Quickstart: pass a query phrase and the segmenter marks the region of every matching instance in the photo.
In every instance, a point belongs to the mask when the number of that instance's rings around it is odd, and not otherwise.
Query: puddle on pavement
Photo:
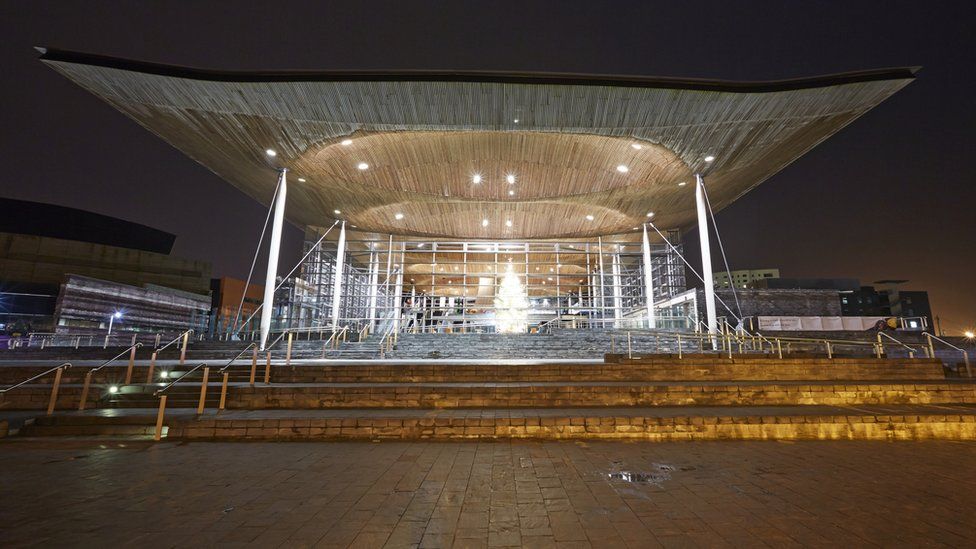
[[[609,481],[620,481],[632,484],[649,484],[657,486],[661,486],[663,482],[671,479],[671,474],[676,468],[666,464],[653,463],[651,471],[634,472],[636,471],[612,471],[606,474]],[[621,462],[612,462],[615,467]]]

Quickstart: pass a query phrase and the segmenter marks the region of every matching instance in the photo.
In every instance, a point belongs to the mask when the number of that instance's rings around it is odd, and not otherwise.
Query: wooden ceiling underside
[[[137,63],[47,53],[42,61],[110,104],[260,202],[269,204],[280,166],[290,170],[286,218],[299,225],[327,226],[340,217],[364,232],[410,236],[497,239],[571,238],[626,233],[643,223],[649,210],[660,228],[691,226],[695,220],[694,193],[693,173],[704,173],[714,209],[720,210],[910,82],[912,77],[905,72],[838,79],[779,89],[772,83],[676,88],[608,83],[563,83],[526,76],[510,82],[412,78],[310,78],[254,78],[186,69],[191,77],[155,66],[140,71]],[[482,184],[472,183],[474,174],[481,174]],[[264,150],[275,149],[277,156],[270,159]],[[517,179],[513,185],[504,180],[510,173]]]

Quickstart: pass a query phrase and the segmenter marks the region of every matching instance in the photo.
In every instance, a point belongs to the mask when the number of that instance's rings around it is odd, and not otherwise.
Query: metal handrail
[[[939,337],[927,332],[921,332],[929,338],[928,343],[931,358],[935,358],[934,346],[932,345],[931,340],[934,339],[962,353],[967,374],[967,377],[971,378],[973,377],[968,351],[952,344]]]
[[[939,337],[934,335],[927,332],[922,332],[922,334],[938,341],[954,349],[962,352],[966,352],[965,349],[958,347]]]
[[[17,388],[21,386],[25,385],[50,373],[60,369],[70,367],[72,366],[70,362],[66,362],[51,368],[26,380],[20,382],[14,385],[5,388],[0,390],[0,394],[5,393],[9,391]]]
[[[206,363],[201,363],[184,373],[178,378],[172,381],[163,387],[153,393],[153,396],[161,396],[163,393],[189,375],[202,367],[206,367]]]
[[[121,352],[117,355],[107,360],[101,364],[91,369],[88,373],[92,374],[98,371],[121,357],[132,350],[142,347],[144,345],[141,343],[137,343],[130,346]]]
[[[175,338],[164,345],[153,350],[158,353],[164,350],[171,345],[182,339],[189,334],[195,333],[193,329],[188,329],[181,333]]]
[[[253,342],[248,345],[237,355],[229,361],[228,360],[227,364],[218,370],[218,373],[222,373],[230,367],[235,361],[239,359],[249,350],[257,346],[258,345]]]
[[[887,338],[904,348],[908,350],[912,359],[916,351],[916,349],[898,340],[892,336],[881,331],[877,331],[879,338],[882,336]]]
[[[381,354],[385,354],[384,343],[389,345],[389,341],[392,337],[395,331],[396,326],[394,323],[387,331],[380,340],[378,346],[380,350]]]

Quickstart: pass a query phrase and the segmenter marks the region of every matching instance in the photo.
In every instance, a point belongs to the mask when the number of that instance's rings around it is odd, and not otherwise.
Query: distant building
[[[0,199],[0,332],[55,331],[55,312],[61,291],[70,274],[109,283],[137,287],[152,286],[186,292],[205,297],[209,294],[210,263],[184,259],[170,255],[176,235],[135,223],[67,207],[9,199]]]
[[[231,331],[235,324],[236,319],[237,328],[246,331],[256,331],[260,316],[255,314],[263,301],[264,285],[252,284],[248,285],[245,294],[245,281],[236,278],[224,277],[211,280],[212,316],[212,330],[216,333],[225,333]],[[237,319],[238,308],[240,308],[240,317]]]
[[[861,316],[865,317],[880,316],[901,317],[906,319],[906,328],[917,329],[932,326],[933,317],[927,293],[923,291],[908,291],[899,289],[908,280],[884,280],[876,281],[873,286],[862,286],[859,280],[854,278],[767,278],[750,282],[750,288],[774,290],[833,290],[837,291],[842,316]],[[920,324],[911,325],[913,319]]]
[[[713,276],[714,284],[716,288],[729,288],[734,284],[736,288],[746,288],[750,282],[771,278],[778,278],[780,274],[778,269],[757,269],[753,270],[737,270],[729,272],[715,272]]]

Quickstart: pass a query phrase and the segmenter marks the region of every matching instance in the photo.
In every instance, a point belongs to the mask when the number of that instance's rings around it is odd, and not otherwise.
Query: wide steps
[[[842,405],[881,404],[976,404],[976,385],[970,383],[882,382],[782,382],[648,383],[626,382],[564,382],[517,383],[359,383],[244,385],[229,387],[226,405],[228,409],[324,409],[347,408],[524,408],[702,406]]]

